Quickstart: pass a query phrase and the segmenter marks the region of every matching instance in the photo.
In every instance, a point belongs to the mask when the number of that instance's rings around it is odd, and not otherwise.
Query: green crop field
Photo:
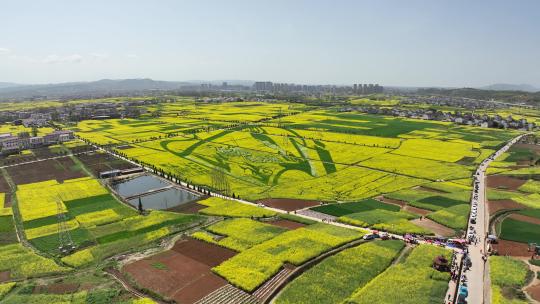
[[[354,291],[361,288],[371,280],[385,270],[403,247],[403,242],[399,241],[388,241],[384,242],[372,242],[348,249],[326,259],[307,271],[287,285],[275,302],[279,304],[292,303],[326,303],[330,304],[342,302],[352,295]]]
[[[150,211],[148,215],[140,215],[133,209],[119,202],[102,186],[95,180],[91,178],[80,178],[65,181],[61,184],[53,180],[29,184],[19,185],[16,193],[19,207],[23,222],[24,232],[27,238],[34,247],[44,252],[54,255],[59,255],[58,221],[57,214],[57,202],[60,202],[60,206],[66,217],[66,227],[71,238],[77,249],[86,253],[87,258],[84,262],[96,262],[105,257],[146,244],[176,231],[177,227],[182,227],[199,220],[199,216],[178,214],[162,211]],[[74,266],[81,266],[88,263],[73,262],[69,255],[66,264]],[[105,253],[101,247],[108,248]],[[120,244],[116,249],[113,244]],[[96,254],[88,254],[88,252],[96,252]],[[78,256],[78,252],[71,254]]]
[[[216,178],[228,185],[229,193],[251,200],[267,198],[296,198],[329,201],[355,201],[440,180],[458,180],[470,178],[473,165],[462,164],[461,160],[477,158],[484,154],[483,149],[498,145],[515,135],[514,131],[504,132],[457,126],[447,123],[349,113],[340,113],[329,110],[311,110],[307,107],[287,104],[267,104],[253,102],[197,105],[185,102],[154,106],[161,116],[127,120],[84,121],[74,128],[78,135],[97,144],[110,143],[123,147],[117,151],[123,155],[154,166],[190,182],[220,191]],[[284,114],[283,118],[275,118],[279,113]],[[225,130],[224,126],[233,126]]]
[[[540,193],[540,182],[533,180],[527,180],[527,182],[521,186],[518,190],[523,192],[532,193]]]
[[[356,202],[382,194],[388,197],[403,200],[411,206],[432,211],[428,218],[455,229],[465,228],[470,196],[470,179],[477,160],[490,154],[497,147],[518,133],[458,126],[449,123],[377,116],[353,113],[341,113],[330,110],[315,110],[284,104],[266,105],[259,103],[241,103],[200,105],[175,103],[160,106],[160,117],[123,120],[89,121],[78,125],[77,134],[91,141],[102,143],[87,136],[104,136],[120,147],[116,151],[125,156],[156,167],[181,179],[213,190],[253,201],[268,198],[291,198],[332,202]],[[399,233],[410,232],[428,234],[432,232],[408,222],[415,217],[405,213],[378,211],[352,215],[366,210],[355,210],[354,205],[329,205],[314,210],[341,217],[341,221],[363,227],[367,226]],[[274,215],[239,204],[220,202],[211,199],[201,213],[209,215],[259,217]],[[157,137],[126,139],[120,136],[162,132]],[[286,115],[280,118],[274,118],[279,112]],[[427,189],[411,189],[416,186],[425,186]],[[244,110],[245,118],[239,115]],[[226,125],[231,128],[222,129]]]
[[[517,220],[510,218],[506,218],[502,223],[500,229],[500,238],[513,241],[524,243],[540,243],[540,225],[522,221]]]
[[[0,247],[0,271],[10,271],[10,278],[24,278],[64,272],[70,270],[68,268],[57,265],[53,260],[45,258],[39,255],[17,243],[17,244],[6,245]]]
[[[369,199],[358,202],[336,204],[332,204],[311,208],[312,210],[323,213],[339,217],[342,216],[354,213],[373,210],[378,209],[392,211],[396,212],[400,210],[399,206],[387,204],[373,199]]]
[[[404,211],[394,212],[386,210],[371,210],[369,211],[355,213],[340,217],[339,220],[344,223],[361,227],[371,227],[371,228],[392,233],[401,234],[411,233],[418,234],[432,234],[431,231],[409,222],[409,220],[417,218],[418,216]]]
[[[200,213],[208,215],[218,216],[237,217],[268,217],[275,216],[276,212],[269,210],[264,209],[256,206],[252,206],[241,203],[235,201],[222,199],[217,197],[212,197],[205,200],[199,201],[198,203],[209,207],[200,210]]]
[[[5,215],[0,216],[0,273],[3,273],[3,280],[13,280],[37,277],[62,273],[69,271],[71,269],[59,265],[53,260],[40,255],[33,250],[20,244],[16,235],[14,219],[11,213],[12,208],[3,208],[1,213]],[[0,299],[13,288],[13,285],[9,285],[10,283],[0,284]]]
[[[0,216],[0,246],[18,242],[18,240],[16,234],[12,215],[2,215],[4,216]]]
[[[0,284],[0,300],[15,287],[16,283],[14,282],[7,282],[9,283],[4,283]]]
[[[514,195],[510,198],[518,203],[519,203],[528,207],[533,208],[540,209],[540,194],[538,193],[532,193],[534,194],[526,195]]]
[[[436,182],[421,186],[426,189],[409,189],[398,191],[393,193],[385,194],[385,197],[405,201],[408,205],[428,211],[432,211],[426,217],[442,225],[458,230],[466,228],[470,208],[469,201],[471,193],[470,187],[459,184],[447,182]],[[434,189],[437,193],[433,192]]]
[[[411,233],[424,234],[431,234],[431,232],[408,221],[420,217],[405,211],[401,211],[399,206],[388,204],[373,199],[369,199],[358,202],[350,203],[333,204],[312,208],[315,211],[339,217],[338,220],[344,223],[361,227],[370,227],[381,230],[399,234]]]
[[[449,250],[427,245],[421,245],[416,247],[403,263],[397,264],[390,267],[372,280],[348,299],[347,303],[371,304],[372,303],[402,304],[425,303],[442,303],[444,299],[450,277],[449,273],[436,271],[431,266],[434,257],[442,254],[449,258],[450,254]]]
[[[268,224],[266,224],[249,219],[241,218],[223,221],[207,227],[206,230],[216,235],[225,236],[217,241],[214,240],[211,235],[198,232],[193,235],[192,236],[201,240],[211,242],[230,249],[238,251],[244,251],[256,245],[273,238],[287,230],[283,228]]]
[[[451,228],[456,229],[464,229],[467,225],[470,206],[466,204],[459,204],[453,206],[436,211],[427,215],[427,219],[428,218],[438,223]]]
[[[347,229],[319,223],[291,231],[285,232],[271,239],[242,252],[214,268],[214,272],[228,280],[232,284],[241,288],[247,291],[251,291],[263,283],[279,271],[285,262],[295,265],[300,265],[310,259],[349,241],[359,238],[364,234]]]
[[[19,279],[61,273],[68,271],[70,269],[57,264],[52,260],[39,255],[32,250],[19,244],[15,234],[14,223],[11,215],[0,217],[0,231],[2,238],[0,245],[0,272],[8,272],[8,279]]]
[[[525,285],[527,281],[529,270],[526,264],[519,260],[501,256],[491,256],[489,258],[492,293],[492,303],[497,304],[511,303],[515,304],[528,303],[524,297],[518,290]]]
[[[74,131],[83,141],[50,147],[59,151],[87,143],[99,145],[135,162],[185,182],[197,189],[209,190],[253,202],[266,199],[285,199],[280,201],[264,200],[267,205],[292,199],[306,200],[313,211],[335,216],[342,223],[401,234],[410,233],[428,235],[434,232],[415,224],[421,215],[457,231],[467,225],[473,172],[478,164],[519,132],[511,130],[484,129],[442,122],[339,111],[339,106],[326,108],[298,103],[249,101],[239,102],[204,102],[199,99],[170,97],[170,101],[140,107],[140,118],[85,120],[58,126]],[[213,197],[197,200],[198,215],[155,210],[141,213],[117,200],[102,183],[92,177],[70,178],[51,177],[27,184],[14,181],[16,168],[7,168],[7,185],[0,195],[11,190],[14,208],[2,208],[0,214],[0,262],[9,267],[11,278],[25,278],[67,272],[76,273],[114,264],[105,260],[110,257],[140,251],[154,246],[163,238],[184,232],[194,238],[236,251],[236,255],[212,268],[213,273],[245,291],[252,292],[276,274],[287,264],[299,266],[314,258],[364,236],[360,229],[349,229],[304,219],[301,212],[282,213],[237,201]],[[451,253],[443,249],[425,245],[418,246],[396,264],[390,265],[404,246],[400,241],[363,243],[326,258],[292,281],[282,292],[275,303],[442,303],[449,276],[431,269],[430,264],[435,255]],[[79,290],[70,294],[21,294],[17,291],[26,287],[6,285],[7,301],[96,302],[95,298],[107,294]],[[514,169],[513,164],[537,156],[525,150],[513,149],[495,162],[490,170],[499,170],[526,177],[539,173],[530,168]],[[536,182],[528,182],[518,191],[489,190],[491,198],[511,198],[529,207],[537,207],[539,192]],[[510,237],[539,241],[530,223],[507,219],[502,224],[501,238]],[[65,226],[77,248],[67,256],[58,251],[58,211],[66,216]],[[399,100],[351,99],[350,105],[396,106]],[[275,219],[287,219],[309,225],[289,230],[266,222]],[[16,133],[28,130],[18,126],[3,126],[0,131]],[[75,163],[80,176],[86,176],[86,162]],[[17,231],[31,246],[32,250],[17,243]],[[520,214],[538,218],[537,209],[529,209]],[[165,261],[153,270],[174,269]],[[89,157],[88,162],[99,161],[99,157]],[[89,167],[94,173],[102,166]],[[215,222],[208,226],[199,227],[211,220]],[[121,99],[101,99],[115,103]],[[283,221],[283,225],[295,224]]]
[[[519,214],[520,214],[532,217],[539,219],[540,219],[540,209],[526,209],[528,210],[523,210],[516,212]]]

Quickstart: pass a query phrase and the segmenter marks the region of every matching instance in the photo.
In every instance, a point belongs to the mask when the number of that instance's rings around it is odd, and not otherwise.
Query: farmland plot
[[[197,202],[202,205],[209,206],[199,211],[202,214],[218,216],[239,217],[268,217],[275,216],[277,213],[273,211],[262,208],[241,203],[231,200],[227,200],[216,197],[213,197]]]
[[[404,202],[408,205],[428,211],[433,211],[426,215],[426,217],[442,225],[458,230],[466,227],[468,220],[468,216],[470,208],[469,201],[471,193],[469,187],[458,184],[446,182],[438,182],[422,185],[427,190],[417,189],[410,189],[398,191],[393,193],[385,194],[385,197],[400,200]],[[440,192],[427,191],[433,189]]]
[[[434,258],[439,255],[444,255],[448,258],[451,253],[449,250],[427,245],[421,245],[416,247],[403,263],[397,264],[392,266],[367,284],[348,299],[347,302],[363,304],[366,303],[408,304],[419,303],[442,303],[444,299],[450,277],[449,273],[439,272],[431,267]]]
[[[209,239],[202,234],[194,234],[193,237],[216,244],[239,252],[244,251],[256,245],[275,237],[281,233],[285,232],[286,229],[244,218],[237,219],[232,219],[223,221],[206,228],[207,231],[217,235],[226,236],[216,241],[213,238]]]
[[[336,303],[340,303],[352,295],[354,291],[361,288],[371,280],[385,270],[403,247],[402,241],[387,241],[385,242],[371,242],[346,250],[326,259],[307,271],[287,285],[287,286],[276,300],[277,304],[292,303],[326,303],[331,304]]]
[[[355,201],[420,185],[433,181],[468,181],[471,177],[475,160],[517,133],[456,126],[449,123],[377,116],[353,113],[339,113],[328,110],[309,111],[276,119],[272,114],[260,115],[266,111],[270,113],[298,113],[302,110],[287,104],[238,103],[198,106],[189,103],[160,105],[158,110],[165,114],[154,121],[148,119],[92,122],[90,126],[80,126],[81,133],[104,134],[118,141],[123,134],[130,136],[138,132],[160,132],[171,135],[162,136],[143,142],[134,142],[117,149],[118,153],[156,167],[195,184],[251,200],[282,198],[330,201]],[[162,130],[169,124],[181,123],[191,124],[192,130],[206,130],[196,133]],[[227,130],[206,128],[212,122],[245,123]],[[216,184],[218,179],[227,187],[220,189]]]
[[[70,269],[68,268],[57,265],[54,261],[38,255],[31,250],[17,243],[3,246],[0,246],[0,272],[9,271],[9,276],[14,279],[21,278],[25,278],[57,273],[67,272]]]
[[[285,262],[295,265],[300,265],[308,260],[344,243],[361,237],[363,233],[324,224],[315,224],[305,227],[283,233],[271,239],[242,252],[221,264],[213,269],[217,274],[227,279],[230,283],[247,291],[252,291],[278,272]]]
[[[432,232],[424,228],[418,226],[408,221],[419,217],[404,211],[393,212],[393,211],[384,210],[378,209],[380,210],[373,210],[349,214],[338,218],[341,222],[361,227],[370,227],[374,229],[385,231],[398,234],[414,233],[415,234],[432,234]]]
[[[91,178],[69,179],[60,184],[54,180],[30,184],[19,185],[16,193],[25,233],[28,240],[38,249],[55,255],[59,254],[58,223],[57,212],[64,212],[66,219],[66,227],[74,243],[80,251],[73,254],[76,258],[65,257],[68,265],[79,266],[98,261],[102,258],[148,243],[174,232],[179,228],[199,219],[198,216],[183,215],[162,211],[151,211],[147,216],[139,215],[133,209],[119,202],[97,181]]]
[[[492,303],[496,304],[511,303],[516,304],[527,303],[529,302],[519,298],[517,292],[526,284],[529,270],[526,264],[519,260],[501,256],[489,256],[492,297]]]
[[[198,215],[188,215],[180,214],[164,211],[152,210],[148,216],[138,215],[123,218],[122,220],[103,225],[97,226],[87,229],[91,240],[95,240],[93,244],[61,259],[63,262],[73,267],[83,267],[100,261],[108,257],[146,245],[176,232],[181,231],[186,228],[203,221]]]

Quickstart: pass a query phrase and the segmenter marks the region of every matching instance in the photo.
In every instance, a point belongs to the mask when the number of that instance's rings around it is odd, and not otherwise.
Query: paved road
[[[475,189],[478,185],[477,190],[473,190],[473,196],[471,200],[471,211],[468,230],[467,231],[467,237],[473,236],[477,238],[478,242],[472,242],[469,246],[469,257],[472,264],[469,270],[463,272],[467,279],[467,283],[461,282],[460,285],[467,284],[468,292],[467,303],[476,304],[490,303],[490,296],[491,292],[488,278],[488,274],[483,256],[486,252],[487,245],[486,238],[488,232],[489,222],[489,215],[487,210],[486,189],[486,170],[491,162],[507,150],[524,136],[525,134],[517,137],[510,141],[506,145],[480,164],[475,174]],[[472,222],[475,206],[477,211],[476,216],[476,224]]]

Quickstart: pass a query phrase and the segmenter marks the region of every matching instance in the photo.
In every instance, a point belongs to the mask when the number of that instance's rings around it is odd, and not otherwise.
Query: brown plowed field
[[[426,218],[425,218],[421,220],[419,219],[411,220],[411,222],[419,226],[430,230],[434,232],[436,235],[444,237],[454,236],[456,232],[452,229]]]
[[[503,256],[504,255],[514,256],[519,257],[531,257],[531,253],[529,252],[528,251],[528,245],[524,243],[522,243],[511,241],[503,240],[499,239],[497,244],[493,244],[493,248],[498,251],[499,255]]]
[[[171,299],[179,303],[193,303],[215,290],[227,284],[227,281],[216,275],[211,270],[211,268],[234,256],[236,252],[208,243],[192,239],[185,239],[177,242],[172,249],[148,258],[126,265],[122,271],[129,274],[139,286],[150,290],[166,298]]]
[[[209,206],[202,205],[200,204],[195,201],[196,202],[191,202],[167,209],[167,211],[177,212],[180,213],[197,214],[200,210],[208,207]],[[201,198],[204,199],[205,197]]]
[[[8,270],[6,271],[4,271],[0,272],[0,283],[10,280],[10,271]]]
[[[84,177],[86,176],[76,165],[71,158],[67,157],[21,165],[7,168],[8,173],[16,184],[23,184],[32,183],[55,179],[61,182],[65,180]]]
[[[526,289],[527,293],[535,300],[539,302],[540,302],[540,284],[539,284],[532,286]]]
[[[526,183],[526,180],[524,180],[512,177],[501,175],[492,175],[487,177],[487,186],[490,188],[502,188],[510,190],[516,190],[521,186]]]
[[[403,210],[416,214],[423,216],[424,216],[432,212],[432,211],[407,205],[407,202],[399,200],[394,199],[386,198],[384,196],[380,196],[375,199],[384,203],[401,206]]]
[[[7,208],[8,208],[12,206],[11,197],[11,193],[6,193],[1,195],[4,195],[4,206],[2,207]]]
[[[7,193],[11,191],[11,189],[5,178],[3,174],[0,174],[0,192],[3,193]]]
[[[0,208],[3,207],[8,208],[6,207],[11,207],[12,204],[11,199],[11,189],[5,178],[3,174],[0,174],[0,194],[5,196],[4,199],[4,206],[0,206]]]
[[[403,210],[416,214],[423,216],[424,216],[432,212],[432,211],[415,207],[407,205],[403,207]]]
[[[540,153],[540,146],[538,145],[530,144],[518,143],[520,144],[516,144],[512,147],[516,148],[520,148],[529,149]]]
[[[73,154],[77,154],[87,152],[96,150],[95,149],[95,148],[89,145],[80,145],[82,146],[78,146],[70,148],[70,149]]]
[[[258,203],[262,203],[269,207],[270,207],[287,211],[293,211],[306,208],[320,205],[320,201],[313,201],[296,199],[276,198],[271,198],[267,199],[259,200]]]
[[[528,216],[521,214],[512,214],[511,213],[510,218],[521,221],[540,225],[540,218],[537,218]]]
[[[56,284],[44,285],[39,285],[34,288],[33,292],[36,293],[43,293],[62,294],[73,293],[77,291],[79,287],[79,283],[54,283]]]
[[[399,200],[388,198],[387,198],[383,196],[378,196],[380,197],[376,197],[376,199],[382,202],[391,204],[398,205],[402,207],[406,205],[407,203],[407,202]]]
[[[106,153],[90,152],[92,153],[88,153],[77,155],[78,159],[97,176],[98,176],[100,172],[109,171],[115,169],[121,170],[133,168],[134,165],[121,159]]]
[[[514,209],[525,209],[526,207],[512,200],[508,199],[506,200],[502,200],[488,201],[488,206],[489,214],[491,215],[501,210]]]
[[[304,227],[307,225],[300,223],[288,220],[282,219],[279,220],[270,222],[266,222],[266,223],[281,227],[286,228],[292,230]]]

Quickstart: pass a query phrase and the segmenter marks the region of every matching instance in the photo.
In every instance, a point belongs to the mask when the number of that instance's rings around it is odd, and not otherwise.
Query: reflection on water
[[[152,209],[156,210],[173,208],[174,207],[190,202],[199,198],[199,196],[186,190],[175,188],[171,188],[166,190],[154,193],[149,195],[141,196],[140,199],[144,209]],[[143,175],[113,184],[112,188],[124,198],[147,192],[148,191],[163,188],[171,185],[172,184],[150,175]],[[139,199],[138,197],[128,200],[128,202],[133,206],[138,207]]]
[[[167,209],[181,205],[192,201],[199,198],[198,196],[188,191],[175,188],[174,188],[149,195],[140,197],[142,205],[144,209],[152,209],[156,210]],[[138,207],[139,198],[135,198],[128,201],[132,206]]]
[[[163,188],[170,184],[160,179],[150,175],[143,175],[138,177],[119,182],[112,185],[112,188],[123,197],[126,197],[146,192],[149,190]]]

